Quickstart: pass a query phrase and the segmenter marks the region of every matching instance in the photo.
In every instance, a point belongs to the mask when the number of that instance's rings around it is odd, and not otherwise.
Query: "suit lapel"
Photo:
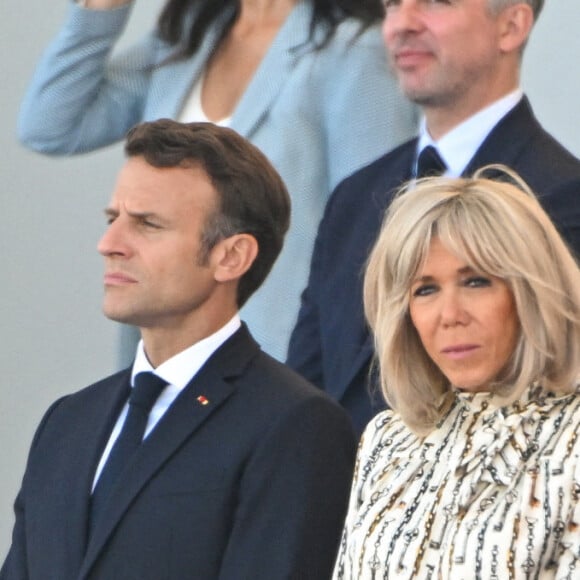
[[[89,506],[89,499],[96,466],[120,410],[126,399],[130,373],[124,372],[110,378],[107,388],[98,388],[98,392],[91,405],[91,413],[77,430],[74,439],[71,443],[74,447],[68,451],[68,471],[62,473],[63,484],[68,491],[66,501],[69,508],[59,514],[59,519],[64,522],[60,529],[66,532],[66,540],[63,544],[68,546],[69,552],[76,561],[72,568],[78,571],[86,546],[86,532],[88,528]]]
[[[81,392],[58,401],[48,418],[54,413],[61,419],[48,421],[48,441],[56,442],[56,454],[47,454],[38,460],[42,473],[46,474],[39,502],[40,517],[35,520],[33,527],[40,537],[47,535],[53,538],[53,545],[63,545],[63,550],[50,552],[44,556],[47,569],[59,570],[63,578],[73,578],[80,568],[85,554],[90,494],[95,468],[120,409],[126,399],[129,373],[121,372],[94,385]]]
[[[527,97],[523,97],[519,103],[498,122],[481,145],[462,173],[462,176],[470,176],[478,169],[487,165],[500,163],[510,166],[516,165],[518,157],[522,153],[534,134],[541,130],[539,125],[533,113]]]
[[[312,45],[308,38],[312,13],[312,7],[310,2],[299,2],[292,11],[275,38],[238,104],[232,118],[232,127],[246,137],[250,137],[271,108],[272,104],[290,77],[291,72],[303,51],[312,50]]]
[[[85,578],[109,539],[115,528],[145,485],[198,429],[209,420],[234,392],[235,388],[228,379],[239,376],[259,349],[244,326],[218,349],[176,399],[150,435],[139,449],[123,474],[121,484],[113,492],[98,525],[93,532],[79,578]]]
[[[232,116],[231,127],[248,139],[259,125],[286,82],[301,53],[312,48],[308,38],[312,9],[310,2],[299,2],[293,10],[280,30],[241,98]],[[196,53],[189,59],[174,63],[171,68],[171,83],[176,89],[158,97],[161,101],[166,100],[166,104],[159,108],[167,110],[167,115],[177,118],[194,84],[204,72],[207,63],[221,38],[223,27],[233,13],[229,10],[224,12],[216,24],[209,29]]]
[[[197,51],[190,58],[174,61],[164,72],[163,65],[158,73],[171,75],[166,84],[172,88],[159,95],[158,109],[166,112],[166,116],[178,119],[185,102],[189,96],[192,88],[204,72],[206,66],[221,38],[223,29],[233,14],[234,6],[224,11],[208,29],[205,34]],[[160,56],[161,62],[173,54],[175,47],[171,46]]]

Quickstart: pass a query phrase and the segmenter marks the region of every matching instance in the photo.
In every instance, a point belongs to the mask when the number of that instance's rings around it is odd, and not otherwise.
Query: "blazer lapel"
[[[129,385],[129,372],[125,371],[113,376],[90,388],[86,393],[63,400],[62,405],[72,405],[69,411],[75,417],[82,412],[84,417],[81,423],[75,420],[73,435],[67,438],[59,444],[59,457],[55,458],[49,457],[45,460],[58,463],[58,478],[46,485],[44,505],[45,513],[43,521],[48,523],[51,527],[43,532],[62,537],[54,542],[67,548],[60,553],[52,553],[47,556],[52,560],[61,562],[56,566],[61,569],[64,577],[69,577],[80,569],[85,552],[89,509],[89,500],[95,468],[120,409],[125,402]],[[59,526],[54,526],[53,522],[59,522]]]
[[[94,529],[78,579],[86,577],[119,522],[142,489],[180,447],[187,440],[210,418],[233,393],[235,388],[227,379],[237,376],[242,373],[249,361],[260,349],[249,335],[247,328],[243,327],[214,353],[202,368],[176,399],[150,435],[144,442],[123,474],[123,481],[113,492],[98,526]]]
[[[120,411],[127,398],[130,373],[127,371],[115,376],[108,387],[108,392],[104,393],[102,389],[92,406],[93,411],[79,427],[76,437],[77,442],[87,442],[77,457],[71,457],[70,472],[63,474],[63,478],[68,481],[74,481],[76,485],[68,486],[69,492],[67,500],[70,506],[75,506],[60,515],[67,518],[68,544],[72,553],[77,555],[79,565],[86,548],[86,533],[88,528],[89,508],[89,500],[96,466]],[[107,421],[103,422],[103,417],[107,417]]]
[[[227,22],[231,17],[235,8],[231,6],[219,16],[216,21],[206,32],[197,51],[189,58],[173,61],[170,66],[164,68],[162,62],[175,52],[175,47],[171,46],[161,53],[159,59],[159,75],[168,74],[167,86],[173,87],[159,95],[156,102],[157,109],[165,112],[166,116],[177,119],[181,113],[184,104],[190,93],[192,88],[204,72],[207,64],[221,38],[223,29]]]
[[[309,31],[312,14],[312,5],[307,2],[299,2],[292,11],[277,35],[244,93],[233,114],[231,124],[232,128],[245,137],[250,137],[267,113],[272,103],[282,89],[302,51],[313,49],[309,40]],[[227,10],[207,32],[198,50],[191,58],[174,63],[166,73],[171,75],[171,84],[176,89],[159,96],[158,109],[166,111],[168,116],[178,117],[193,85],[203,73],[208,61],[220,40],[223,28],[232,14],[232,10]],[[172,53],[168,52],[163,59]]]
[[[312,7],[310,2],[299,2],[294,8],[278,33],[249,84],[233,114],[231,126],[242,135],[249,137],[255,131],[288,80],[291,71],[296,64],[302,51],[313,50],[312,44],[309,40],[309,33],[312,14]]]

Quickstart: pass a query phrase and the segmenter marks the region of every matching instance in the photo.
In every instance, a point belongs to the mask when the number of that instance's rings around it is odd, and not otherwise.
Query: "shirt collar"
[[[140,372],[153,372],[168,383],[181,391],[192,379],[215,351],[231,336],[240,328],[241,322],[238,313],[233,318],[216,332],[175,355],[154,369],[147,358],[144,349],[142,340],[139,341],[131,377],[131,385],[134,385],[134,376]]]
[[[484,141],[498,122],[519,103],[523,96],[522,90],[518,88],[467,119],[447,133],[436,142],[432,139],[428,132],[425,119],[421,119],[417,151],[417,155],[425,146],[434,145],[448,168],[445,175],[451,177],[459,177]]]

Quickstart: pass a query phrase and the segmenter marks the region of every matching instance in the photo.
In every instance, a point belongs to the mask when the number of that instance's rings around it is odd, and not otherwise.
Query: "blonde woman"
[[[580,352],[580,271],[571,254],[538,202],[516,175],[502,168],[511,183],[485,178],[498,167],[480,170],[472,179],[426,179],[397,197],[391,206],[369,260],[364,291],[366,316],[374,333],[382,390],[392,409],[381,413],[368,425],[361,442],[348,514],[334,574],[334,579],[463,578],[575,578],[580,574],[580,397],[577,386]]]

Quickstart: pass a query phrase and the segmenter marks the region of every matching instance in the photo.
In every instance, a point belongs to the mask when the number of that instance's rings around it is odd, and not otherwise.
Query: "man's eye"
[[[149,220],[143,220],[142,223],[142,225],[148,228],[155,229],[159,229],[161,226],[158,224]]]

